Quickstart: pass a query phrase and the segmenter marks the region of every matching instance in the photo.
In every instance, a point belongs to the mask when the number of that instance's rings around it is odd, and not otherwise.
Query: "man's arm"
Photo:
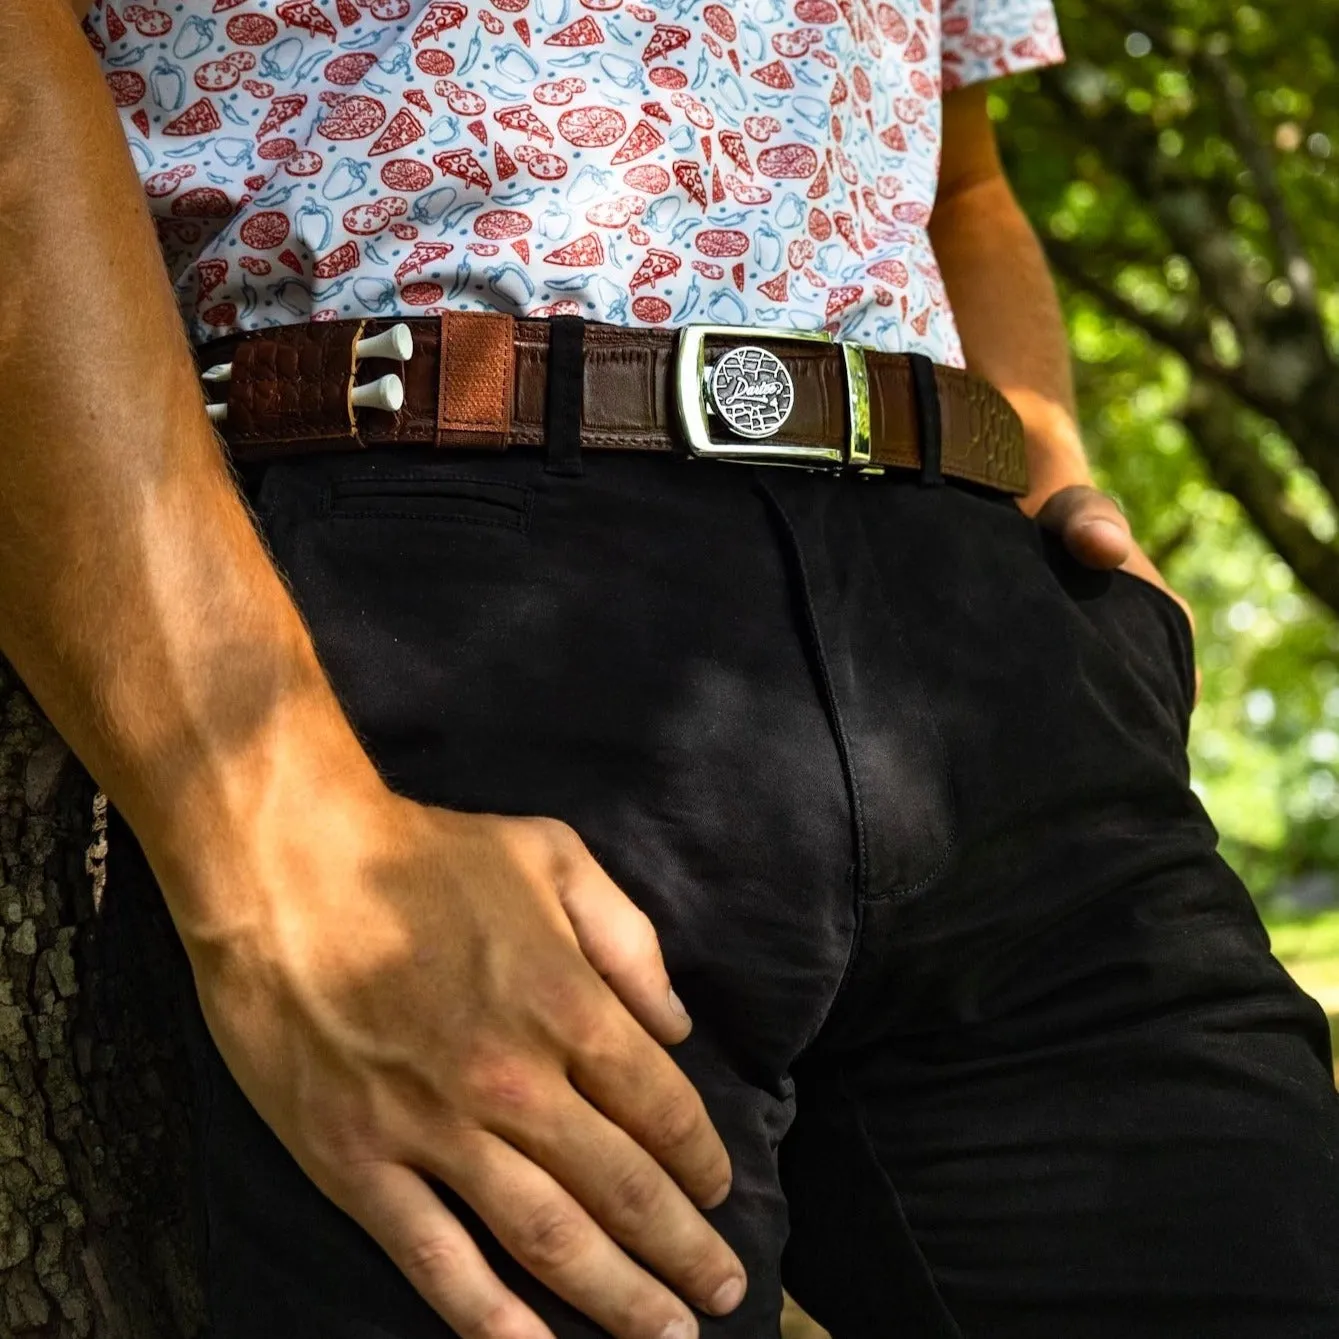
[[[1168,590],[1160,574],[1131,538],[1126,519],[1110,498],[1094,489],[1078,427],[1066,333],[1054,285],[1038,238],[1021,210],[1002,171],[983,84],[974,84],[946,95],[940,189],[929,229],[970,369],[999,387],[1019,414],[1025,430],[1031,490],[1020,504],[1026,512],[1060,533],[1075,556],[1099,569],[1120,566]],[[1186,603],[1169,590],[1187,612]]]
[[[546,1337],[550,1332],[502,1285],[418,1169],[457,1189],[524,1265],[620,1339],[649,1339],[674,1320],[697,1332],[687,1308],[633,1256],[705,1310],[721,1285],[743,1278],[738,1262],[693,1206],[717,1203],[728,1191],[729,1162],[697,1095],[660,1045],[684,1036],[649,921],[606,877],[573,832],[553,820],[453,814],[401,801],[384,787],[338,708],[299,615],[254,533],[204,413],[195,371],[118,120],[95,61],[66,0],[2,0],[0,25],[0,647],[141,838],[188,951],[213,1037],[247,1095],[319,1187],[375,1237],[461,1335]],[[557,1018],[543,1004],[556,998],[570,1006]]]
[[[930,226],[931,236],[955,315],[968,367],[1001,389],[1024,421],[1032,491],[1022,504],[1030,512],[1062,487],[1093,482],[1079,437],[1067,337],[1054,285],[1037,237],[1022,212],[1003,173],[986,104],[986,85],[974,84],[945,96],[940,188]]]

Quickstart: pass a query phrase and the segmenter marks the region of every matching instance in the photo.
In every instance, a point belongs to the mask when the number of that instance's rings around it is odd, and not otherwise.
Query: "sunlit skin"
[[[940,189],[929,229],[959,329],[969,369],[997,385],[1008,398],[1024,423],[1032,490],[1021,504],[1026,512],[1061,535],[1070,551],[1085,564],[1102,569],[1121,567],[1170,591],[1190,616],[1189,606],[1168,588],[1155,567],[1133,540],[1127,521],[1114,501],[1094,486],[1078,427],[1069,350],[1056,292],[1037,236],[1024,216],[1003,173],[987,107],[988,87],[979,84],[948,94],[944,103],[944,132]]]
[[[365,1228],[460,1334],[543,1339],[552,1332],[501,1283],[425,1178],[426,1171],[458,1190],[526,1267],[619,1339],[698,1333],[693,1310],[732,1310],[745,1286],[738,1259],[700,1213],[729,1193],[729,1157],[669,1049],[688,1033],[647,917],[606,877],[573,831],[551,820],[456,814],[409,803],[384,787],[328,687],[306,630],[239,501],[203,409],[198,380],[122,131],[94,56],[62,0],[3,0],[0,28],[0,423],[0,649],[134,828],[153,866],[189,956],[212,1035],[247,1096],[319,1187]],[[1086,561],[1151,573],[1114,505],[1092,489],[1076,433],[1064,332],[1039,247],[1001,177],[980,93],[949,97],[942,194],[933,233],[973,368],[1001,385],[1024,418],[1036,488],[1025,503]]]

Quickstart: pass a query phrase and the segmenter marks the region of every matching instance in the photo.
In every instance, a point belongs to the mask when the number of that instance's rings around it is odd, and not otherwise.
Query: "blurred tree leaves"
[[[1296,877],[1329,871],[1339,896],[1339,258],[1339,0],[1261,7],[1218,0],[1056,0],[1070,61],[1061,68],[1002,84],[990,97],[1011,179],[1043,239],[1066,300],[1086,437],[1101,476],[1127,510],[1138,537],[1196,609],[1204,688],[1191,739],[1196,785],[1223,834],[1224,852],[1265,901]]]

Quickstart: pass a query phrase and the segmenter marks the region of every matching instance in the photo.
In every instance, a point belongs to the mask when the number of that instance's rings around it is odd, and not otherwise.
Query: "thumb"
[[[1089,567],[1107,569],[1118,567],[1130,556],[1132,541],[1128,523],[1113,498],[1089,485],[1071,485],[1053,493],[1035,515],[1037,523],[1060,537],[1072,556]]]
[[[671,986],[655,930],[649,918],[609,878],[590,855],[566,881],[559,894],[585,957],[647,1031],[664,1045],[681,1042],[692,1028],[688,1015]]]

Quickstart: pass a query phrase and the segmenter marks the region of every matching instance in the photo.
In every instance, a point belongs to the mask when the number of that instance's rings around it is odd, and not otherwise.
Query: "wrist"
[[[336,847],[395,799],[377,773],[328,690],[275,704],[266,722],[240,747],[191,751],[194,757],[160,770],[150,785],[138,789],[137,802],[124,808],[160,884],[179,934],[193,960],[208,948],[246,933],[270,916],[275,898],[304,892],[301,847]]]
[[[1026,438],[1029,484],[1029,492],[1019,500],[1019,507],[1029,516],[1034,516],[1049,499],[1063,489],[1075,486],[1097,487],[1077,433],[1049,433],[1029,432]]]
[[[1022,422],[1029,481],[1029,492],[1017,502],[1027,516],[1034,516],[1048,499],[1063,488],[1076,485],[1095,486],[1074,415],[1067,404],[1025,387],[1010,386],[1003,392]]]

